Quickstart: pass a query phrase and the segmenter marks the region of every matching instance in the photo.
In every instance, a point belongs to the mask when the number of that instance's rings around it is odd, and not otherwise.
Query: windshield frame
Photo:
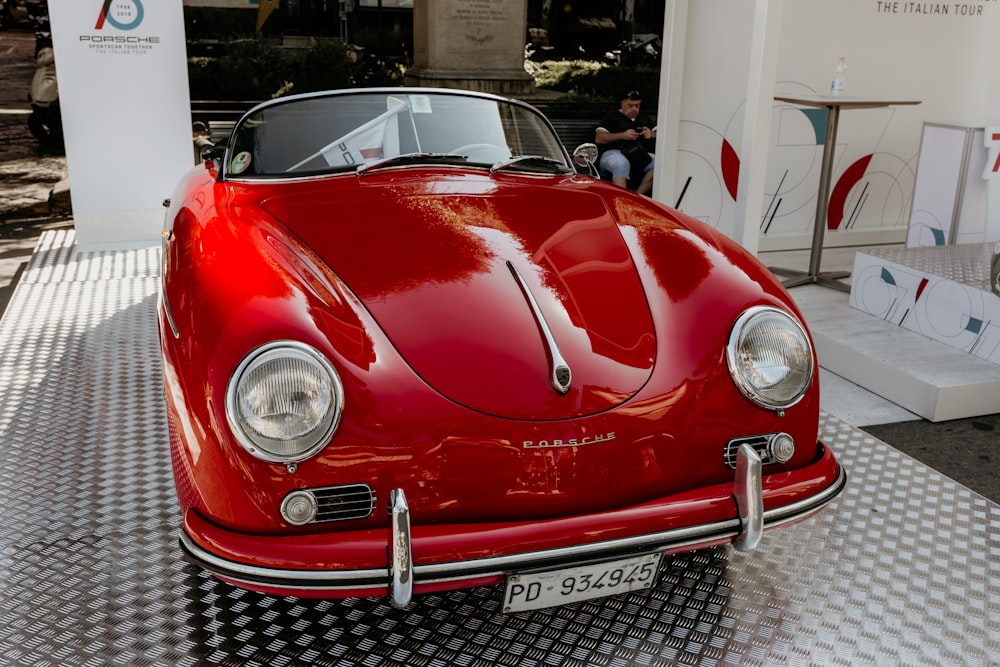
[[[349,166],[324,168],[320,170],[292,171],[258,174],[246,174],[233,169],[234,156],[238,155],[236,143],[247,123],[258,117],[261,112],[285,105],[292,105],[307,101],[356,96],[395,96],[400,97],[423,96],[465,98],[505,105],[531,115],[549,134],[565,169],[564,173],[554,172],[543,175],[572,175],[578,173],[574,161],[548,118],[536,108],[523,101],[482,92],[439,88],[415,87],[378,87],[324,91],[287,96],[266,101],[251,108],[237,121],[227,141],[218,172],[220,181],[251,182],[255,183],[322,178],[341,175],[356,175],[366,170],[357,168],[368,163],[363,161]],[[487,170],[504,160],[492,162],[457,159],[453,162],[434,161],[427,164],[416,162],[392,168],[440,166]],[[524,171],[525,175],[540,176],[538,171]]]

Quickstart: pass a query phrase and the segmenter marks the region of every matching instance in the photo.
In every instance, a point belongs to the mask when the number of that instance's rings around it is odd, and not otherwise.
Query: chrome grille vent
[[[776,464],[784,461],[776,460],[773,454],[772,443],[781,436],[791,441],[790,437],[782,433],[769,433],[733,439],[726,444],[724,451],[724,462],[731,469],[736,469],[737,451],[742,444],[748,444],[754,449],[760,458],[762,465]],[[787,455],[784,460],[787,460]]]
[[[375,494],[371,487],[366,484],[345,485],[312,489],[308,490],[314,495],[318,506],[316,517],[313,522],[325,522],[350,520],[367,518],[373,513],[376,500]]]

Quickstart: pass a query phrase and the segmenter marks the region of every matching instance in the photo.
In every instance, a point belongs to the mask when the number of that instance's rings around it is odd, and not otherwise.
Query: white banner
[[[182,174],[194,164],[182,0],[49,0],[74,220],[78,244],[107,245],[144,243],[158,240],[162,227],[164,199],[169,197]]]

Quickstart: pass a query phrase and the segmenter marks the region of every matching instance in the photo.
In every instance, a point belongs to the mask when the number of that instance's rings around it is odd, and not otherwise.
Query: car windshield
[[[226,176],[232,178],[255,178],[294,177],[350,171],[370,171],[380,168],[430,164],[472,164],[490,167],[503,163],[503,170],[537,173],[568,173],[572,171],[561,143],[543,117],[529,106],[496,98],[452,93],[399,89],[310,95],[264,104],[248,113],[235,128],[227,154]]]

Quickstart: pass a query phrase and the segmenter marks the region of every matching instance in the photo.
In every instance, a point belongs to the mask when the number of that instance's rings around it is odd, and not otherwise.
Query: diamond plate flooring
[[[995,243],[973,243],[959,245],[924,247],[881,247],[864,250],[866,254],[909,267],[922,273],[940,277],[971,286],[989,293],[991,289],[990,269]]]
[[[849,488],[816,518],[765,536],[758,550],[745,555],[726,547],[665,558],[657,585],[650,591],[516,615],[500,614],[502,591],[496,587],[418,597],[406,610],[394,610],[382,599],[324,601],[271,597],[225,585],[183,561],[175,537],[178,523],[163,412],[155,319],[158,248],[79,253],[71,231],[45,232],[0,324],[0,664],[52,666],[157,665],[535,666],[730,665],[949,665],[1000,666],[1000,507],[827,413],[821,433],[850,472]]]

